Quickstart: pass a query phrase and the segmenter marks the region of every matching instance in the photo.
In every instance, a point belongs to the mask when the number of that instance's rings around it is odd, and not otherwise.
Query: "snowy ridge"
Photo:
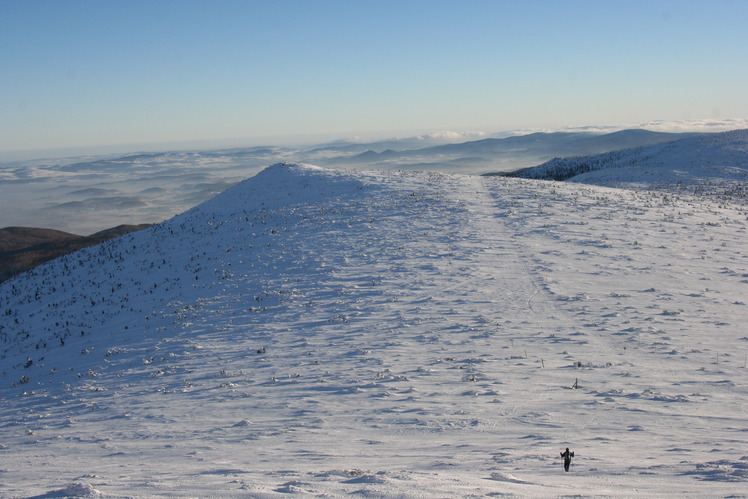
[[[297,148],[279,147],[255,147],[212,150],[129,154],[125,156],[110,156],[36,160],[0,164],[0,226],[50,227],[77,234],[89,234],[122,224],[162,222],[213,197],[241,181],[258,173],[269,165],[284,161],[309,163],[326,167],[343,167],[353,169],[436,171],[448,173],[483,174],[515,171],[520,168],[535,166],[556,157],[583,156],[634,147],[669,142],[709,130],[714,131],[728,127],[737,128],[740,122],[728,121],[720,123],[700,123],[692,130],[682,129],[679,134],[664,133],[643,129],[622,129],[618,127],[588,128],[560,133],[507,133],[476,140],[481,134],[440,134],[434,137],[418,137],[375,142],[355,143],[349,142]],[[666,123],[650,125],[665,132]]]
[[[450,133],[372,142],[340,142],[324,145],[291,148],[267,146],[194,151],[178,151],[107,156],[33,160],[14,163],[0,163],[0,226],[50,227],[78,234],[91,234],[114,226],[134,223],[158,223],[207,200],[272,164],[289,160],[329,167],[343,166],[353,169],[411,170],[474,174],[516,170],[522,167],[533,166],[557,156],[582,155],[670,141],[692,134],[665,134],[644,130],[607,130],[591,130],[572,133],[537,133],[525,136],[509,133],[487,140],[484,134]],[[716,126],[728,126],[736,123],[724,123]]]
[[[569,180],[577,182],[614,187],[649,187],[661,190],[681,190],[729,197],[745,200],[748,196],[748,130],[737,130],[710,135],[687,138],[667,143],[621,150],[598,155],[554,159],[539,166],[518,171],[511,176],[525,178],[555,180]]]
[[[741,495],[748,480],[746,381],[748,268],[745,208],[728,200],[499,177],[478,177],[417,172],[354,172],[278,163],[207,202],[157,226],[64,257],[0,284],[0,497],[81,495],[107,497],[274,497],[301,496],[436,497],[501,494],[534,497],[566,495],[692,497]],[[563,473],[558,452],[568,445],[577,453],[571,474]]]

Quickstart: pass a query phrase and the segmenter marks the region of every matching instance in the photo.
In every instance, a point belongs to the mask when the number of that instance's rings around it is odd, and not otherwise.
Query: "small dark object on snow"
[[[564,470],[568,473],[571,462],[571,458],[574,457],[574,452],[571,452],[568,447],[567,447],[565,451],[560,453],[561,457],[565,458],[564,459]]]

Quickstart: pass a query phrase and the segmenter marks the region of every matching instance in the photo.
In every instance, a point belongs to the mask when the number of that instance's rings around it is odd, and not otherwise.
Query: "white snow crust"
[[[748,492],[748,368],[748,266],[745,204],[733,200],[654,190],[630,190],[572,183],[417,172],[356,172],[278,163],[205,203],[156,226],[58,259],[0,285],[0,497],[344,497],[745,497]],[[564,474],[559,453],[568,446],[576,453],[571,471]]]

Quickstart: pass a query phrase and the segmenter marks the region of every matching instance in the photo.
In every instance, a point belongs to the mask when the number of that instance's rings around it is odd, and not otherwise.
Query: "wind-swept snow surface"
[[[419,173],[350,172],[278,164],[170,221],[49,263],[0,286],[0,496],[205,497],[361,496],[365,497],[552,496],[741,496],[748,481],[748,409],[746,383],[748,269],[746,215],[741,205],[697,197],[518,179]],[[559,453],[567,446],[576,454],[570,473],[564,473]]]

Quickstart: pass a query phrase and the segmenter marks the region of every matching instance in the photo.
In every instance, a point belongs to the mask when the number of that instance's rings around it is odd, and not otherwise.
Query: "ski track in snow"
[[[746,425],[746,214],[743,207],[699,197],[529,180],[422,173],[348,172],[278,164],[208,202],[155,227],[57,260],[0,286],[0,396],[0,497],[262,497],[359,495],[364,497],[549,496],[744,496],[748,472]],[[576,453],[572,473],[563,474],[559,452],[569,445]]]

